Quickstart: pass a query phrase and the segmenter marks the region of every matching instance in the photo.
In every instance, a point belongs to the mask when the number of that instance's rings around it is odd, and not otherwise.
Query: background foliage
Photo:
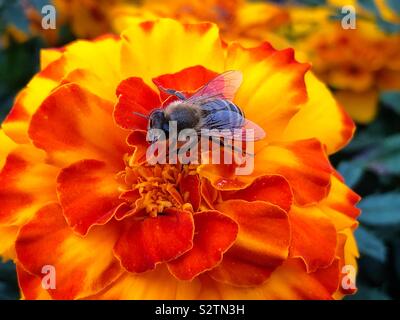
[[[347,183],[364,198],[358,206],[364,211],[360,217],[360,226],[356,232],[357,239],[361,256],[359,260],[358,293],[346,299],[400,299],[400,92],[384,92],[380,98],[380,111],[378,116],[369,126],[359,126],[354,139],[348,147],[332,157],[332,161],[344,176]],[[39,50],[46,45],[42,38],[30,37],[24,41],[7,37],[7,47],[0,47],[0,122],[4,119],[10,108],[15,95],[29,80],[37,70]],[[7,26],[11,23],[29,34],[29,24],[19,1],[0,0],[0,37],[4,37]],[[0,264],[0,299],[17,299],[19,295],[13,263]],[[382,29],[391,32],[400,32],[400,25],[388,23],[381,18],[373,0],[358,0],[362,5],[374,13]],[[67,26],[62,26],[57,46],[68,42],[74,38]],[[301,2],[307,5],[322,5],[325,0],[311,0],[293,1],[275,0],[275,2]],[[388,4],[400,15],[400,0],[388,0]],[[30,1],[39,8],[49,1],[43,0]]]

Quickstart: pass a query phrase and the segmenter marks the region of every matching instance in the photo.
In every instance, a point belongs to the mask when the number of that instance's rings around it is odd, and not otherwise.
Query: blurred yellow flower
[[[111,31],[111,17],[109,13],[111,12],[113,7],[126,2],[126,0],[52,0],[57,10],[59,22],[63,23],[67,23],[70,25],[73,32],[78,38],[93,38],[95,37]]]
[[[230,41],[236,40],[247,46],[256,45],[267,39],[280,47],[287,47],[286,42],[273,31],[277,30],[280,26],[288,22],[289,15],[286,10],[276,4],[264,2],[251,2],[243,0],[192,0],[188,1],[178,0],[144,0],[141,5],[126,4],[115,7],[111,13],[114,32],[120,32],[136,21],[166,17],[173,18],[186,23],[190,23],[204,21],[214,22],[218,25],[225,40]]]
[[[333,13],[328,7],[310,8],[299,8],[293,7],[288,9],[290,13],[290,38],[294,46],[305,55],[301,58],[313,62],[313,70],[323,81],[336,90],[336,96],[353,118],[360,123],[368,123],[374,119],[377,113],[378,97],[380,92],[384,90],[393,90],[400,89],[400,36],[386,34],[380,30],[375,21],[369,16],[365,19],[360,18],[356,20],[356,29],[342,29],[341,20],[329,18]],[[343,1],[334,0],[334,4],[338,4]]]

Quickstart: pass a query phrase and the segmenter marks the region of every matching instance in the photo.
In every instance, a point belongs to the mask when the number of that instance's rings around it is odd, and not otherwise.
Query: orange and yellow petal
[[[186,68],[176,73],[170,74],[165,74],[157,77],[152,80],[158,87],[167,88],[172,88],[189,96],[201,87],[217,76],[218,74],[199,65],[200,66],[195,66]],[[165,93],[161,91],[160,95],[163,101],[170,97]]]
[[[31,117],[36,111],[47,96],[64,81],[69,82],[73,81],[111,101],[115,101],[116,98],[114,89],[121,80],[119,60],[113,59],[119,55],[120,46],[120,42],[116,36],[104,36],[93,41],[76,41],[59,50],[51,49],[45,49],[41,55],[41,71],[35,75],[25,88],[19,93],[10,113],[2,124],[3,130],[15,141],[19,143],[29,143],[28,129]]]
[[[289,184],[286,179],[282,176],[274,175],[269,176],[263,176],[256,179],[251,185],[244,189],[236,191],[230,192],[226,192],[222,194],[223,199],[226,200],[242,199],[248,201],[264,201],[278,206],[282,209],[287,212],[290,210],[293,200],[293,195]]]
[[[203,294],[206,294],[207,288],[202,283],[200,279],[196,278],[191,281],[181,281],[172,275],[164,264],[159,264],[155,270],[139,274],[126,273],[122,276],[114,283],[98,294],[90,297],[90,299],[99,300],[119,300],[122,298],[132,300],[149,300],[172,299],[183,299],[188,300],[201,298]]]
[[[237,93],[234,102],[243,110],[246,117],[250,120],[254,121],[264,129],[267,135],[266,141],[279,141],[284,130],[293,116],[300,110],[300,106],[307,101],[307,96],[306,85],[304,81],[304,76],[309,68],[309,64],[302,64],[296,61],[294,57],[294,52],[291,48],[280,51],[275,50],[267,42],[257,47],[249,49],[244,48],[235,42],[228,47],[226,66],[226,70],[240,70],[243,74],[243,82]]]
[[[39,277],[32,274],[25,270],[21,264],[17,263],[16,268],[17,275],[18,279],[18,283],[21,290],[21,298],[27,300],[51,300],[51,297],[47,291],[43,290],[42,283],[42,279]]]
[[[319,141],[313,139],[269,145],[257,152],[254,158],[254,172],[249,176],[236,176],[234,165],[202,165],[197,169],[200,175],[208,179],[216,189],[223,190],[237,190],[246,188],[257,178],[266,175],[281,175],[288,181],[293,192],[295,202],[302,205],[318,202],[324,198],[328,193],[330,185],[330,177],[332,170],[323,147]]]
[[[59,59],[49,64],[46,68],[45,68],[33,77],[26,87],[17,96],[10,112],[2,124],[2,128],[8,136],[18,143],[22,144],[26,144],[30,142],[28,132],[29,122],[33,113],[35,112],[43,101],[58,84],[61,77],[64,71],[65,66],[65,62],[63,59]]]
[[[192,207],[194,212],[197,212],[200,206],[201,202],[201,184],[199,176],[195,174],[190,175],[190,174],[187,175],[181,178],[181,180],[179,184],[179,191],[182,196],[185,203],[190,203]]]
[[[1,240],[0,245],[0,260],[6,261],[15,258],[15,251],[14,246],[16,238],[18,233],[19,227],[15,226],[0,226],[0,236]]]
[[[142,78],[132,77],[122,81],[118,86],[117,90],[118,102],[115,107],[113,115],[116,123],[122,128],[132,130],[139,129],[146,130],[148,119],[142,117],[134,113],[139,113],[145,116],[148,116],[152,110],[161,106],[161,102],[158,94],[143,82]]]
[[[0,200],[1,204],[0,211],[0,225],[7,226],[18,226],[22,225],[31,219],[37,210],[46,203],[50,201],[55,201],[57,198],[55,190],[55,180],[59,170],[45,163],[45,153],[30,146],[19,146],[8,155],[4,166],[0,174]]]
[[[110,165],[122,166],[122,156],[129,150],[125,143],[127,133],[115,126],[112,116],[113,104],[95,95],[75,84],[65,84],[48,96],[33,116],[29,129],[29,134],[35,146],[46,151],[52,162],[60,166],[64,166],[83,159],[90,159],[107,160]]]
[[[168,19],[161,19],[155,22],[145,22],[134,25],[122,33],[121,64],[125,66],[122,71],[123,78],[138,76],[142,78],[147,84],[152,84],[151,79],[160,75],[174,73],[191,66],[201,65],[206,68],[213,71],[220,72],[224,70],[224,55],[218,29],[215,25],[209,23],[193,24],[182,24],[174,20]],[[155,61],[159,61],[162,56],[162,63],[155,63]]]
[[[307,90],[309,99],[307,103],[301,107],[300,111],[292,118],[285,130],[283,135],[282,140],[290,141],[304,139],[316,138],[323,143],[326,147],[328,154],[332,154],[345,146],[351,139],[355,130],[355,126],[351,118],[335,100],[326,86],[311,73],[307,73],[305,79],[307,86]]]
[[[288,255],[290,240],[290,230],[288,218],[286,212],[274,205],[261,201],[249,202],[242,200],[228,200],[215,206],[219,211],[232,218],[239,226],[239,231],[237,239],[232,247],[227,253],[229,257],[228,261],[223,260],[216,268],[210,271],[210,275],[215,279],[222,282],[242,286],[246,286],[259,285],[265,281],[272,271],[286,259]],[[252,276],[249,271],[254,272]]]
[[[18,260],[29,273],[42,278],[47,274],[44,270],[43,266],[50,266],[54,267],[56,283],[54,288],[46,289],[53,299],[69,299],[80,298],[97,293],[117,278],[122,272],[118,260],[114,257],[112,249],[118,237],[119,229],[114,225],[94,229],[84,238],[77,235],[68,227],[62,214],[61,207],[55,203],[46,206],[37,212],[36,216],[21,229],[16,242],[16,248]]]
[[[311,273],[307,273],[304,263],[299,259],[288,259],[280,266],[275,270],[264,284],[260,286],[246,288],[228,285],[221,283],[216,283],[213,291],[216,299],[242,299],[246,300],[250,299],[285,300],[330,300],[338,282],[338,264],[333,264],[327,269],[322,269]],[[337,275],[332,278],[332,274]],[[321,281],[323,279],[326,281]]]
[[[358,195],[348,187],[345,184],[342,180],[333,175],[331,181],[331,187],[327,197],[317,204],[317,207],[323,211],[331,220],[338,232],[349,228],[353,229],[359,224],[356,220],[360,213],[360,209],[355,206],[361,199],[359,195]]]
[[[74,231],[82,235],[86,235],[91,227],[107,223],[114,215],[116,210],[124,201],[119,199],[120,191],[118,182],[115,178],[115,171],[102,161],[85,159],[66,168],[62,169],[57,178],[57,190],[59,201],[68,224]]]
[[[157,264],[175,259],[189,250],[193,247],[194,223],[192,213],[187,211],[181,211],[174,209],[168,209],[165,213],[156,217],[142,218],[137,219],[132,217],[117,242],[114,249],[116,255],[125,269],[131,272],[139,273],[154,269]]]
[[[6,161],[6,159],[8,155],[13,149],[17,147],[17,144],[11,139],[7,136],[3,130],[0,130],[0,143],[1,147],[0,152],[0,170],[2,169]]]
[[[313,272],[320,268],[324,268],[330,265],[335,257],[335,253],[337,241],[337,233],[335,227],[328,217],[320,210],[314,207],[304,207],[304,208],[293,206],[289,214],[289,218],[291,229],[291,237],[290,256],[302,258],[306,265],[308,272]]]
[[[204,211],[194,214],[195,232],[193,242],[193,248],[186,253],[174,260],[168,263],[169,271],[179,279],[184,280],[191,280],[200,274],[217,266],[223,259],[223,253],[229,249],[236,239],[238,232],[238,225],[230,218],[216,211]]]

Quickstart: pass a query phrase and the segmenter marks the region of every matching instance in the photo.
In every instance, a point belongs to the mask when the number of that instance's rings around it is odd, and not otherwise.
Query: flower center
[[[185,176],[190,175],[197,174],[196,169],[197,165],[167,164],[161,164],[151,165],[144,163],[137,163],[132,155],[126,155],[124,159],[125,163],[125,170],[118,174],[119,180],[127,187],[123,189],[123,194],[134,194],[131,205],[136,208],[137,212],[144,210],[149,216],[154,217],[161,213],[167,208],[176,208],[193,211],[192,206],[189,201],[189,193],[181,193],[180,183]]]

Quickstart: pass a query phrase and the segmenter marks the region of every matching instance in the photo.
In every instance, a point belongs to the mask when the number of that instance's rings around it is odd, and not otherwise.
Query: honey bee
[[[236,93],[242,82],[242,72],[233,70],[227,71],[217,76],[199,89],[191,97],[186,97],[183,93],[173,89],[164,88],[159,86],[159,89],[176,98],[176,100],[168,104],[163,108],[154,109],[148,117],[148,130],[153,129],[161,129],[168,138],[169,124],[170,120],[176,122],[178,132],[184,129],[193,129],[200,134],[202,129],[206,129],[213,130],[213,136],[218,136],[222,138],[239,139],[249,142],[249,138],[244,134],[237,134],[239,130],[252,129],[255,135],[250,139],[254,141],[263,139],[266,135],[263,129],[255,123],[245,118],[243,111],[235,104],[232,102]],[[150,144],[155,142],[160,138],[156,135],[152,135],[149,139]]]

